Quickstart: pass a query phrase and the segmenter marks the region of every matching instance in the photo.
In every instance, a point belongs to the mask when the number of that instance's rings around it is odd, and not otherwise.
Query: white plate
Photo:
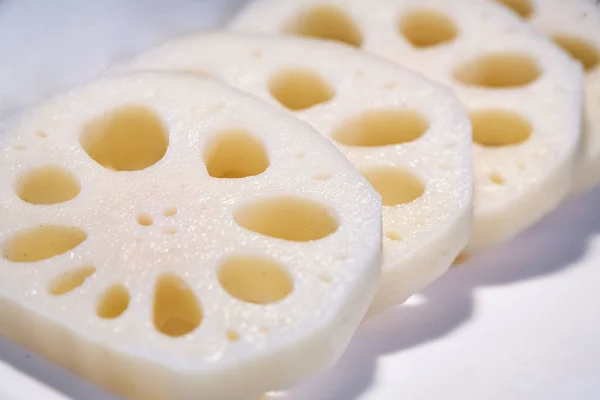
[[[599,189],[568,202],[539,224],[512,242],[477,256],[461,267],[456,268],[404,306],[368,321],[360,330],[338,365],[288,393],[286,399],[295,400],[600,400],[600,193]],[[78,1],[0,0],[0,114],[28,105],[42,97],[91,78],[105,67],[112,58],[144,49],[173,35],[220,25],[241,0],[130,0]],[[113,400],[117,398],[26,350],[0,338],[0,400]]]

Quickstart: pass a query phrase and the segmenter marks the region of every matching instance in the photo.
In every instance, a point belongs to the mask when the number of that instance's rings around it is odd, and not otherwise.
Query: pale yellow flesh
[[[362,319],[378,288],[381,262],[381,198],[337,149],[310,127],[274,108],[218,82],[182,74],[142,73],[99,80],[42,104],[16,121],[0,142],[0,270],[0,335],[13,339],[87,379],[129,398],[182,400],[202,398],[220,400],[252,398],[270,389],[289,387],[336,362]]]
[[[585,74],[584,79],[585,91],[583,131],[583,148],[579,169],[573,190],[574,195],[595,185],[600,181],[600,114],[600,8],[595,0],[498,0],[523,18],[531,27],[550,38],[575,60],[581,63]]]
[[[383,202],[384,256],[382,286],[368,314],[371,315],[398,304],[442,274],[466,244],[470,235],[472,207],[471,129],[466,113],[454,96],[443,88],[411,72],[339,44],[298,38],[219,33],[191,35],[166,44],[115,67],[110,73],[144,69],[182,71],[201,71],[278,106],[315,127],[341,150],[380,194]],[[255,225],[254,217],[265,218],[280,227],[278,235],[285,237],[289,218],[283,216],[280,208],[267,205],[265,209],[254,210],[255,214],[244,213],[235,216],[242,225]],[[298,213],[295,217],[326,233],[331,220],[316,209],[313,213]],[[330,179],[330,173],[319,173],[312,178],[326,182]]]
[[[468,249],[474,251],[511,238],[537,221],[559,204],[570,193],[582,150],[588,152],[597,146],[582,141],[581,135],[583,100],[583,69],[557,46],[539,36],[517,15],[495,0],[309,0],[254,0],[242,9],[229,25],[229,29],[242,34],[259,33],[317,37],[325,40],[342,42],[393,61],[447,86],[455,92],[477,127],[473,152],[474,164],[474,230]],[[571,7],[578,2],[537,0],[549,11],[554,3],[564,4],[557,11]],[[325,21],[329,24],[328,31],[319,31],[311,21]],[[600,113],[588,110],[587,124]],[[528,14],[525,6],[520,13]]]

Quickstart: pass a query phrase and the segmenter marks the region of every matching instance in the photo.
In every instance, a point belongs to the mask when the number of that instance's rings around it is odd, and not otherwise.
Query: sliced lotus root
[[[37,351],[56,362],[113,391],[138,399],[246,399],[274,388],[288,387],[335,362],[363,317],[378,288],[381,258],[381,202],[379,196],[336,148],[305,123],[221,83],[184,74],[154,73],[133,74],[100,80],[44,103],[17,121],[3,134],[0,144],[0,221],[0,333]]]
[[[571,187],[579,153],[582,116],[582,70],[559,47],[535,34],[531,28],[503,6],[492,1],[474,0],[302,0],[258,0],[248,5],[230,25],[233,30],[249,32],[264,32],[301,35],[341,41],[387,58],[421,73],[453,89],[469,113],[473,124],[475,197],[474,233],[468,247],[472,250],[511,238],[546,214],[565,198]]]
[[[600,29],[600,6],[596,0],[496,0],[510,8],[526,20],[538,31],[547,35],[583,65],[585,72],[585,91],[584,151],[579,173],[574,187],[575,191],[580,191],[588,188],[600,182]]]
[[[384,248],[383,278],[380,291],[371,308],[371,312],[400,303],[444,272],[468,241],[471,226],[472,184],[470,126],[467,116],[457,100],[449,91],[409,71],[345,46],[307,39],[213,33],[186,37],[154,49],[121,66],[121,70],[147,69],[201,71],[217,77],[232,85],[288,110],[309,123],[338,146],[379,192],[383,198]],[[326,180],[330,175],[320,174],[315,178]]]

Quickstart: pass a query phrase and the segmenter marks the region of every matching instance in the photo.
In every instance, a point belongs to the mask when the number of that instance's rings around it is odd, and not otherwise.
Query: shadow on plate
[[[589,239],[600,230],[600,187],[590,192],[570,200],[535,226],[510,242],[474,256],[458,267],[452,269],[447,274],[401,306],[366,321],[352,340],[341,360],[333,367],[285,394],[266,398],[276,400],[356,400],[373,384],[378,358],[388,354],[395,354],[442,338],[470,320],[476,304],[473,299],[474,290],[479,287],[501,285],[533,279],[562,272],[574,264],[585,255]],[[74,399],[99,400],[118,400],[119,398],[108,393],[15,344],[0,338],[0,359]]]
[[[589,241],[596,233],[600,233],[600,186],[565,203],[533,227],[510,242],[473,256],[461,265],[451,269],[447,274],[401,306],[366,321],[350,343],[342,359],[333,367],[287,393],[285,397],[276,396],[272,399],[299,400],[357,400],[373,383],[379,357],[390,354],[396,354],[442,338],[470,320],[475,306],[473,292],[479,287],[502,285],[534,279],[563,272],[585,256]]]

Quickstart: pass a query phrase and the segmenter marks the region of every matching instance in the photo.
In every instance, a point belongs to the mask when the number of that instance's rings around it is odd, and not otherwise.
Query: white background
[[[361,328],[338,365],[288,393],[285,399],[296,400],[572,400],[600,400],[600,193],[598,189],[570,201],[540,223],[511,242],[474,257],[466,265],[456,268],[404,306],[368,321]],[[39,0],[0,0],[0,114],[6,114],[73,85],[85,82],[104,69],[112,59],[140,51],[171,36],[220,25],[242,1],[236,0],[133,0],[129,1]],[[0,339],[0,400],[114,400],[118,399],[8,341]],[[41,392],[43,386],[52,389]]]

